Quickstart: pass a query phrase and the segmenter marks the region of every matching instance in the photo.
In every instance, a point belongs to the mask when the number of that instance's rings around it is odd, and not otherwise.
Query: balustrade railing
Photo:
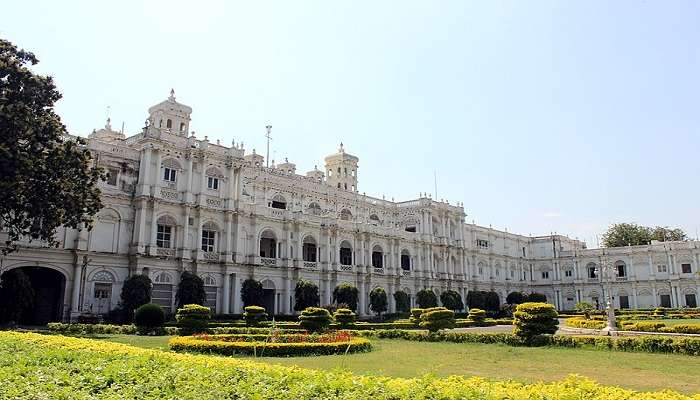
[[[277,259],[275,258],[271,258],[261,257],[261,264],[265,266],[273,266],[271,267],[277,266]]]

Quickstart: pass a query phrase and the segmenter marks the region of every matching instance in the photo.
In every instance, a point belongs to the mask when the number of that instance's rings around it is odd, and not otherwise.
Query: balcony
[[[308,261],[304,261],[302,265],[304,269],[313,270],[317,270],[318,268],[317,262]]]
[[[264,266],[272,267],[276,267],[277,265],[277,259],[275,258],[260,257],[260,264]]]
[[[342,265],[342,263],[339,267],[340,271],[352,272],[353,270],[353,266],[351,265]]]
[[[201,258],[206,261],[213,262],[218,262],[219,260],[219,253],[215,252],[203,251],[199,254],[201,254]]]
[[[174,257],[175,255],[175,249],[169,248],[156,248],[156,255],[160,257]]]
[[[401,275],[406,277],[410,277],[412,275],[412,271],[408,270],[401,269]]]
[[[159,192],[158,194],[160,198],[167,200],[175,201],[179,201],[179,194],[176,190],[163,187],[160,187]]]
[[[375,274],[384,275],[384,269],[379,267],[375,267],[373,270]]]

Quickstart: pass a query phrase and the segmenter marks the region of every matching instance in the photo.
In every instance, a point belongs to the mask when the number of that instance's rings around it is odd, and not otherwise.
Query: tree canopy
[[[388,302],[387,295],[384,289],[379,287],[373,289],[370,293],[370,309],[379,315],[383,312],[387,311],[388,307]]]
[[[359,293],[358,289],[354,286],[348,283],[342,283],[336,287],[333,292],[333,302],[337,304],[345,304],[353,311],[357,311],[357,306]]]
[[[643,245],[647,245],[653,240],[662,242],[671,241],[684,241],[688,239],[686,234],[682,229],[657,226],[653,228],[632,223],[621,223],[611,225],[602,237],[604,247],[617,247]]]
[[[242,283],[241,294],[241,298],[244,307],[253,306],[262,306],[264,293],[262,285],[259,281],[252,279],[247,279]]]
[[[177,288],[176,297],[177,309],[181,308],[187,304],[192,304],[205,305],[206,299],[206,293],[204,289],[204,281],[198,276],[188,271],[184,271],[181,275],[181,278]]]
[[[61,97],[51,77],[34,74],[28,67],[38,64],[38,60],[32,53],[19,49],[10,42],[0,38],[0,199],[0,223],[9,235],[1,251],[6,254],[16,249],[18,241],[23,239],[44,241],[51,246],[58,246],[59,242],[55,236],[57,228],[64,225],[72,228],[91,227],[93,215],[102,208],[97,181],[106,179],[106,174],[94,164],[82,138],[68,138],[65,127],[54,110],[54,105]]]
[[[142,305],[151,302],[152,287],[152,283],[150,279],[147,275],[137,274],[127,278],[124,282],[121,293],[121,304],[128,312],[130,318],[133,311]]]
[[[298,281],[295,287],[295,302],[294,311],[302,311],[309,307],[318,307],[320,301],[319,288],[314,282],[302,279]]]

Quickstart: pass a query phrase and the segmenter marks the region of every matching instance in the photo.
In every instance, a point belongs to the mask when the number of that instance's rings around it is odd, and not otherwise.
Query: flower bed
[[[327,372],[268,364],[239,359],[172,353],[95,340],[12,332],[0,332],[0,392],[4,398],[122,399],[169,398],[206,400],[228,398],[253,399],[354,399],[358,400],[403,399],[421,400],[428,399],[508,399],[512,400],[575,399],[598,400],[699,400],[700,396],[689,396],[668,390],[660,392],[641,392],[609,386],[602,386],[588,379],[572,376],[562,381],[527,384],[511,381],[493,381],[475,377],[453,376],[445,378],[430,376],[408,379],[355,375],[342,371]]]
[[[367,351],[371,351],[371,343],[365,338],[354,337],[351,333],[343,331],[324,334],[280,334],[277,330],[269,334],[248,334],[202,335],[178,337],[174,338],[169,341],[170,348],[175,351],[183,351],[203,353],[213,353],[223,355],[232,355],[236,354],[274,357],[285,356],[303,356],[341,354]]]

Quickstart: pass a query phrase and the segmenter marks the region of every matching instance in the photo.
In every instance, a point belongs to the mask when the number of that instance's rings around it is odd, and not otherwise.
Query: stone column
[[[153,189],[152,194],[156,196],[160,195],[158,192],[159,187],[161,186],[160,182],[162,177],[161,165],[162,155],[162,151],[156,149],[155,158],[155,170],[152,176]]]
[[[157,200],[153,200],[153,206],[151,218],[151,231],[149,241],[150,245],[149,250],[149,255],[156,256],[157,240],[157,219],[158,205]]]
[[[193,169],[193,165],[192,154],[186,160],[186,168],[187,174],[184,191],[183,200],[187,203],[192,203],[192,187]]]
[[[151,159],[152,151],[150,147],[145,147],[141,156],[139,168],[139,178],[138,176],[139,188],[138,195],[150,195],[149,177],[151,164]]]
[[[360,273],[360,277],[358,285],[359,292],[358,307],[358,315],[363,316],[366,314],[366,300],[365,287],[364,272]]]

